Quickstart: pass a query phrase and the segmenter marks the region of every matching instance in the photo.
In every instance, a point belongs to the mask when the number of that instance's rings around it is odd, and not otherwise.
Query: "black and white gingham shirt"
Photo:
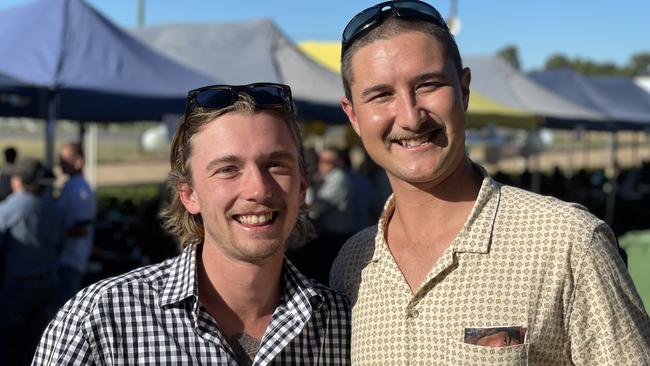
[[[32,365],[237,365],[232,350],[219,330],[216,322],[198,302],[195,269],[195,246],[189,246],[181,255],[159,264],[141,268],[120,276],[99,282],[83,290],[65,305],[46,329],[36,352]],[[280,306],[275,310],[252,365],[348,365],[350,357],[349,304],[345,297],[302,276],[286,259],[283,269],[283,293]]]

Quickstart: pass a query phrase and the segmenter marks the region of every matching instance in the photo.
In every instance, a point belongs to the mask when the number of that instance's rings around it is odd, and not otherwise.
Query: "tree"
[[[628,66],[634,76],[650,76],[650,52],[641,52],[635,54],[631,56]]]
[[[566,56],[562,54],[554,54],[547,59],[545,66],[545,70],[548,70],[562,68],[573,68],[572,64]]]
[[[562,54],[555,54],[548,58],[545,65],[546,70],[561,68],[569,68],[584,75],[597,75],[626,76],[631,77],[645,75],[650,75],[650,52],[641,52],[631,56],[627,65],[621,67],[611,62],[598,63],[587,59],[579,58],[570,59]]]
[[[498,55],[503,59],[512,65],[516,70],[521,70],[521,65],[520,60],[518,54],[518,48],[514,45],[509,45],[498,51]]]

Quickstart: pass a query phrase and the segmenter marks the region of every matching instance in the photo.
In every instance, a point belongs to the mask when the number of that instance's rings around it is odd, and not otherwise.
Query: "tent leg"
[[[609,179],[609,191],[607,192],[606,203],[606,216],[605,220],[610,227],[612,227],[614,223],[614,218],[616,202],[617,188],[617,182],[619,170],[617,155],[618,151],[618,136],[617,131],[613,131],[610,136],[610,161],[609,166],[610,170]]]
[[[56,129],[57,121],[56,102],[54,93],[50,91],[48,94],[48,110],[45,131],[45,162],[48,167],[52,168],[54,165],[54,144]]]
[[[537,193],[540,193],[541,189],[541,152],[535,152],[531,157],[534,167],[528,170],[532,172],[530,191]]]
[[[570,178],[574,174],[575,146],[576,141],[575,137],[578,132],[574,129],[571,133],[567,132],[565,135],[565,150],[567,157],[567,161],[565,175]]]
[[[84,148],[85,158],[85,170],[84,174],[90,185],[95,192],[97,189],[97,171],[98,161],[97,157],[98,143],[98,127],[97,123],[90,123],[85,131],[84,138],[82,139]]]
[[[85,154],[85,144],[86,126],[86,122],[82,120],[83,121],[79,121],[79,133],[78,138],[77,140],[80,145],[82,150]]]

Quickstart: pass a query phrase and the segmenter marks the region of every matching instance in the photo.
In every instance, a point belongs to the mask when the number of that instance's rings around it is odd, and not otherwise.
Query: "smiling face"
[[[354,129],[361,138],[366,149],[373,160],[386,170],[392,182],[397,180],[415,184],[437,185],[459,168],[465,159],[464,138],[465,129],[464,116],[468,104],[470,75],[469,69],[463,70],[463,76],[459,76],[453,63],[445,54],[441,44],[434,36],[410,30],[385,39],[378,39],[358,49],[351,59],[352,80],[350,85],[352,101],[343,98],[342,105]]]
[[[295,225],[306,188],[306,181],[299,170],[298,151],[286,122],[273,112],[263,111],[258,113],[227,113],[216,118],[191,137],[192,153],[189,162],[192,178],[192,184],[182,183],[178,193],[184,206],[192,214],[201,216],[205,232],[204,246],[212,245],[223,255],[233,260],[255,263],[260,263],[271,257],[283,256],[285,242]]]

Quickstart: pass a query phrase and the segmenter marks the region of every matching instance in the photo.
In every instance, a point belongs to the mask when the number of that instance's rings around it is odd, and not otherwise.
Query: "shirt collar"
[[[500,185],[492,179],[484,168],[478,165],[473,163],[473,167],[483,176],[481,187],[475,203],[462,229],[452,243],[455,252],[482,253],[488,253],[490,246],[500,199]]]
[[[494,220],[495,221],[500,199],[500,185],[491,178],[483,167],[472,162],[472,166],[484,177],[475,203],[463,227],[452,243],[454,252],[483,253],[488,253],[492,237]],[[378,222],[378,229],[375,241],[375,249],[372,260],[375,261],[392,256],[385,241],[385,234],[388,223],[395,209],[394,195],[391,195],[384,206],[384,210]]]
[[[324,301],[324,297],[315,289],[311,280],[300,273],[289,260],[285,257],[283,268],[283,273],[281,285],[283,289],[283,298],[281,302],[286,308],[300,318],[301,322],[307,322],[311,316],[311,313],[321,307]]]
[[[172,260],[169,269],[169,275],[161,291],[160,304],[164,306],[180,302],[189,298],[198,298],[196,275],[196,262],[197,244],[191,244],[186,247],[181,254]],[[283,295],[281,302],[288,309],[304,321],[308,320],[313,309],[318,309],[324,301],[323,297],[314,287],[310,279],[301,274],[286,257],[283,264],[281,287]]]
[[[198,293],[196,286],[196,244],[189,244],[180,255],[171,260],[169,271],[169,275],[163,286],[161,291],[160,302],[161,306],[165,306],[179,302],[191,297],[196,298]]]

